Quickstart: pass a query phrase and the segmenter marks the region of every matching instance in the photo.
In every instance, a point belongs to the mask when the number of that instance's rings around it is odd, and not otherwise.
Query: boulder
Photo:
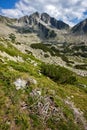
[[[15,80],[13,84],[15,85],[17,90],[22,89],[26,88],[25,87],[30,85],[31,84],[37,84],[37,81],[35,79],[31,78],[26,79],[20,78],[19,78]]]

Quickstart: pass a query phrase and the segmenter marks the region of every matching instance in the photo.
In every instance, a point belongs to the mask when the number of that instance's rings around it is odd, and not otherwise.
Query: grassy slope
[[[23,58],[24,62],[17,62],[11,61],[6,58],[4,58],[0,56],[0,58],[5,60],[4,61],[0,60],[0,128],[2,130],[13,130],[11,129],[18,130],[38,130],[38,129],[42,130],[46,130],[46,128],[50,128],[53,130],[80,130],[84,129],[82,125],[78,123],[74,123],[75,119],[73,111],[68,105],[63,102],[68,99],[68,97],[71,102],[73,101],[76,107],[80,109],[84,114],[86,121],[87,119],[87,95],[86,90],[81,87],[75,85],[63,84],[58,84],[47,77],[38,73],[41,64],[44,64],[33,57],[33,56],[28,54],[24,54],[19,51],[14,47],[12,46],[11,42],[5,39],[0,39],[0,42],[4,43],[4,44],[0,44],[0,49],[2,52],[4,51],[11,56],[18,56],[18,55]],[[36,99],[32,99],[30,95],[30,92],[36,89],[41,90],[42,94],[43,97],[47,96],[51,96],[53,98],[56,105],[60,110],[63,115],[63,119],[61,115],[55,116],[53,116],[45,120],[38,114],[36,108],[35,110],[36,105],[34,105],[32,109],[33,113],[31,112],[31,108],[28,106],[32,106],[33,103],[37,102]],[[19,77],[26,79],[27,77],[31,77],[37,80],[37,84],[36,85],[32,84],[26,88],[24,89],[16,90],[15,85],[14,87],[13,82]],[[87,78],[77,77],[79,82],[83,84],[87,84]],[[24,101],[27,105],[26,109],[22,109],[21,105]],[[31,61],[34,61],[39,65],[35,66],[31,62]],[[8,46],[7,47],[3,45],[5,44]]]

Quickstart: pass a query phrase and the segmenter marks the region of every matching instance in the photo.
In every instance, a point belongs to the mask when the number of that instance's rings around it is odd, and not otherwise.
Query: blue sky
[[[2,15],[13,18],[17,18],[21,17],[25,15],[31,15],[29,14],[36,12],[34,11],[38,11],[40,13],[46,12],[47,13],[51,16],[57,18],[55,19],[61,20],[67,23],[72,26],[81,21],[85,19],[86,17],[87,19],[87,0],[0,0],[0,15]]]
[[[8,8],[14,8],[16,2],[18,2],[18,0],[0,0],[0,7],[4,9],[8,9],[6,8],[10,9]]]

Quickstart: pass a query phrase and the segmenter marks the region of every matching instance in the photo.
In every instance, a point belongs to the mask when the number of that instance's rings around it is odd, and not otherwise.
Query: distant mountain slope
[[[4,24],[10,23],[11,25],[12,22],[16,22],[18,20],[16,18],[14,19],[3,16],[0,15],[0,23],[6,23]]]
[[[4,27],[5,28],[8,28],[9,32],[16,33],[14,34],[19,33],[19,35],[23,34],[27,34],[27,35],[31,33],[32,35],[32,33],[36,35],[41,39],[44,40],[48,39],[52,41],[53,40],[55,40],[55,42],[66,42],[64,41],[70,42],[68,41],[72,42],[76,40],[74,39],[78,39],[75,41],[77,41],[80,39],[78,37],[76,38],[73,37],[76,36],[72,34],[77,34],[79,36],[87,34],[87,19],[86,19],[73,27],[73,28],[70,29],[70,26],[66,23],[60,20],[58,20],[50,16],[49,14],[45,13],[39,14],[41,13],[36,12],[34,13],[33,14],[24,16],[18,19],[14,19],[3,16],[0,15],[0,28],[2,31]],[[5,31],[5,29],[4,30],[4,32],[1,31],[1,34],[4,33],[8,35],[7,31]],[[85,41],[87,38],[85,37],[84,37]],[[81,42],[82,40],[82,38],[80,38]]]
[[[87,34],[87,19],[84,20],[76,25],[72,28],[72,32],[78,34]]]
[[[35,33],[41,38],[55,38],[56,36],[60,37],[64,35],[61,35],[66,32],[68,35],[70,32],[70,26],[66,23],[60,20],[55,19],[55,18],[50,16],[49,14],[45,13],[39,14],[41,13],[36,12],[32,14],[28,16],[28,15],[22,17],[18,19],[14,19],[3,16],[0,16],[0,23],[4,24],[9,25],[9,27],[16,29],[17,31],[18,32],[22,34],[29,33]],[[71,30],[71,32],[73,32],[75,34],[83,34],[87,33],[87,19],[85,19],[85,20],[74,26]]]

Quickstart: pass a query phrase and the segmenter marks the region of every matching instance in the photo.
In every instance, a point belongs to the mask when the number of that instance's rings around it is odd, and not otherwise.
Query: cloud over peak
[[[48,13],[51,16],[56,18],[57,19],[62,20],[67,23],[71,25],[72,26],[77,22],[78,22],[86,18],[87,16],[87,3],[86,5],[87,0],[32,0],[34,1],[30,0],[19,0],[16,4],[15,2],[15,7],[12,9],[1,9],[1,14],[9,17],[17,18],[21,17],[25,15],[30,15],[32,13],[37,11],[41,13],[44,12]]]

